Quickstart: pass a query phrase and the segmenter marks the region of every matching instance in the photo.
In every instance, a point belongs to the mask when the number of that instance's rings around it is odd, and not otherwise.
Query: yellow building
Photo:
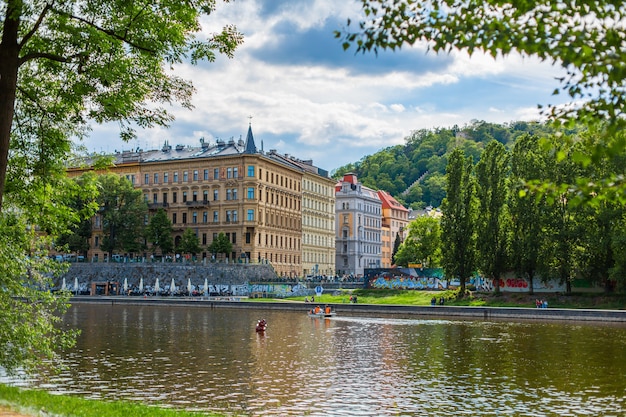
[[[302,190],[302,263],[304,275],[319,276],[333,276],[335,272],[335,200],[334,189],[336,181],[328,177],[328,172],[312,165],[312,160],[303,161],[288,155],[282,156],[285,163],[294,164],[303,171]]]
[[[202,141],[199,147],[177,146],[173,148],[166,143],[161,150],[116,153],[114,165],[109,171],[128,177],[137,188],[141,189],[148,204],[150,216],[160,208],[165,209],[174,228],[174,242],[179,243],[185,229],[191,228],[197,235],[203,248],[202,257],[212,258],[213,254],[207,253],[206,248],[220,232],[224,232],[233,245],[233,251],[228,257],[230,261],[245,262],[270,262],[279,276],[303,276],[302,216],[303,178],[312,174],[286,157],[278,154],[273,150],[267,153],[257,150],[250,126],[246,139],[224,141],[220,140],[213,144]],[[88,257],[104,259],[106,255],[98,248],[102,238],[101,220],[96,216]],[[80,174],[86,168],[73,168],[68,170],[71,176]],[[328,178],[319,181],[330,182]]]

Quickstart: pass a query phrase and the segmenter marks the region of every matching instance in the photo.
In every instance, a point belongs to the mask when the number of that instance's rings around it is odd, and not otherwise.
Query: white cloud
[[[170,129],[157,128],[139,132],[139,139],[128,145],[112,140],[114,126],[97,127],[86,145],[96,151],[110,151],[137,147],[158,149],[166,138],[172,143],[197,145],[200,137],[210,140],[245,135],[250,118],[258,147],[262,140],[266,149],[274,148],[302,159],[313,158],[315,163],[323,168],[330,169],[355,161],[384,147],[402,143],[412,130],[466,124],[475,118],[495,122],[536,119],[540,116],[536,105],[550,99],[558,69],[537,59],[513,55],[496,59],[481,54],[469,55],[454,50],[450,55],[425,55],[423,45],[404,51],[403,55],[389,54],[374,60],[367,56],[351,56],[346,60],[339,43],[328,46],[328,58],[323,62],[295,61],[263,53],[269,48],[280,44],[290,36],[308,36],[308,31],[319,30],[332,20],[346,21],[341,16],[359,17],[358,3],[317,0],[306,2],[264,2],[240,1],[219,6],[216,14],[202,23],[208,32],[215,31],[225,24],[235,23],[245,34],[245,44],[236,51],[234,60],[218,57],[215,63],[204,63],[198,66],[180,65],[175,70],[177,75],[192,80],[198,91],[193,100],[196,109],[190,111],[174,106],[172,111],[176,118]],[[297,34],[284,30],[285,25],[292,25]],[[340,57],[335,64],[329,58]],[[276,7],[274,11],[263,8]],[[315,48],[314,40],[309,47]]]

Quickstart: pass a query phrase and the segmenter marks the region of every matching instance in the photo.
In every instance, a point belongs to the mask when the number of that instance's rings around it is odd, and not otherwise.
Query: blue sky
[[[176,119],[168,129],[157,128],[138,132],[138,139],[126,144],[117,138],[116,125],[96,126],[91,136],[82,143],[91,151],[110,152],[136,148],[151,149],[160,148],[167,139],[170,144],[199,145],[200,137],[212,143],[217,139],[244,138],[250,121],[258,146],[293,155],[301,159],[313,159],[315,165],[330,171],[388,146],[401,144],[413,130],[466,125],[474,119],[497,123],[539,119],[537,104],[561,104],[551,93],[559,85],[555,78],[563,74],[562,69],[529,57],[512,56],[496,59],[479,55],[470,57],[461,52],[438,55],[426,51],[425,45],[418,45],[395,52],[356,54],[354,49],[344,50],[332,33],[342,28],[348,19],[359,20],[360,12],[358,1],[316,0],[237,0],[227,4],[218,2],[218,10],[202,24],[206,32],[214,32],[226,24],[234,23],[245,36],[244,44],[237,50],[233,59],[218,57],[216,61],[195,66],[182,65],[175,68],[176,74],[192,80],[197,90],[193,110],[170,108]]]

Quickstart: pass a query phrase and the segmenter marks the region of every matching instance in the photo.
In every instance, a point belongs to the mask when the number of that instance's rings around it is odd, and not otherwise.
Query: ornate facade
[[[257,150],[250,126],[246,140],[217,141],[214,145],[202,142],[200,147],[170,146],[166,143],[161,150],[116,153],[114,165],[110,171],[127,177],[138,188],[142,190],[151,216],[160,208],[165,209],[174,228],[175,243],[180,240],[185,229],[191,228],[199,238],[201,246],[206,249],[220,232],[224,232],[233,245],[233,252],[229,255],[230,261],[247,262],[270,262],[279,276],[302,276],[304,251],[303,238],[303,195],[309,192],[303,190],[303,183],[312,179],[322,184],[331,181],[325,172],[306,163],[311,169],[304,169],[302,161],[280,155],[273,150],[267,153]],[[101,222],[96,217],[89,256],[103,259],[106,255],[98,248],[102,238]],[[75,168],[67,170],[72,175],[78,175],[86,169]],[[334,209],[334,198],[331,194],[326,200]],[[209,258],[214,255],[204,251],[201,256]],[[324,226],[320,234],[328,234]]]
[[[349,173],[344,175],[343,179],[337,183],[335,188],[336,208],[336,267],[339,274],[348,274],[356,276],[362,276],[365,268],[381,268],[381,248],[382,206],[377,192],[360,184],[355,174]]]

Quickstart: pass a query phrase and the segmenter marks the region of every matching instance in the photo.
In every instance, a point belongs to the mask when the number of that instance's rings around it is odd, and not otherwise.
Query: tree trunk
[[[529,288],[529,294],[532,295],[534,294],[534,286],[533,281],[534,271],[530,271],[528,272]]]
[[[19,55],[20,47],[18,43],[19,13],[20,1],[8,1],[4,18],[3,33],[2,39],[0,45],[0,213],[2,210],[2,204],[5,186],[12,123],[14,117],[18,68],[19,68]]]

